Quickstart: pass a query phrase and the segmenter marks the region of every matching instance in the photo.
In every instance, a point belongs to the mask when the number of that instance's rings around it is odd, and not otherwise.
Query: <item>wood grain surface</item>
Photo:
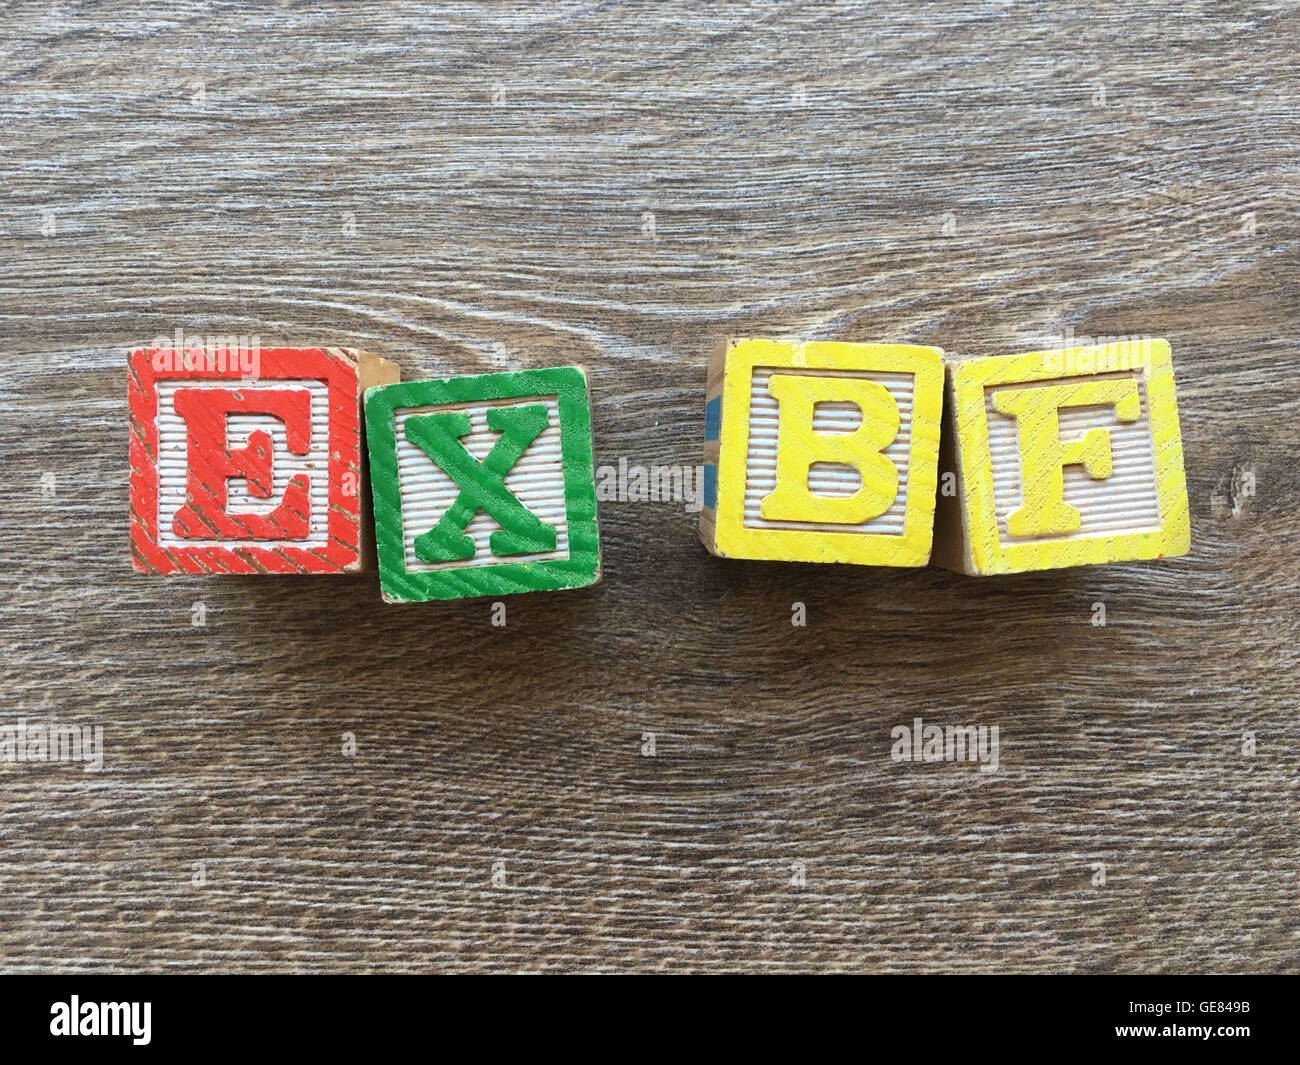
[[[728,970],[1254,972],[1300,969],[1297,386],[1300,16],[1294,3],[454,4],[42,3],[0,6],[2,664],[0,720],[102,725],[105,765],[0,763],[0,967],[8,971]],[[256,335],[263,346],[360,346],[419,376],[579,363],[591,374],[597,464],[694,465],[701,460],[706,355],[724,335],[933,343],[960,357],[1037,349],[1062,336],[1166,336],[1173,347],[1192,509],[1193,551],[1184,559],[976,580],[950,573],[725,561],[705,554],[683,502],[603,504],[604,583],[591,590],[510,598],[504,629],[485,600],[386,608],[374,577],[153,579],[131,572],[127,522],[126,351],[175,332]],[[1000,727],[1000,769],[890,761],[891,729],[914,720]]]

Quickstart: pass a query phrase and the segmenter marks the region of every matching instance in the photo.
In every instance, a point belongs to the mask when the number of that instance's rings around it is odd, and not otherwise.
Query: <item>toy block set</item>
[[[248,362],[203,350],[154,349],[133,351],[129,363],[131,545],[136,569],[153,573],[341,573],[365,568],[371,527],[364,507],[361,456],[360,406],[365,388],[398,380],[397,366],[373,355],[341,349],[279,349],[259,351],[254,375]]]
[[[701,513],[700,536],[709,551],[721,557],[888,566],[924,566],[930,557],[945,370],[940,349],[913,346],[842,343],[787,344],[764,340],[733,340],[718,346],[709,368],[706,408],[705,498]]]
[[[1190,550],[1190,526],[1170,350],[1162,339],[966,360],[916,345],[740,339],[721,342],[707,365],[701,540],[719,558],[905,567],[934,563],[965,574],[984,575],[1177,556]],[[131,541],[135,568],[153,574],[347,573],[377,567],[383,601],[397,603],[583,588],[601,578],[590,399],[584,371],[572,366],[402,382],[396,364],[366,353],[337,348],[271,349],[249,359],[221,359],[202,349],[139,349],[128,357]]]
[[[958,362],[949,367],[948,392],[950,454],[958,488],[955,496],[940,501],[937,563],[967,574],[992,574],[1184,555],[1190,548],[1190,523],[1170,350],[1166,341],[1150,340],[1083,349],[1002,356]]]
[[[371,390],[366,397],[366,422],[381,592],[390,603],[585,587],[600,580],[590,405],[584,371],[572,366],[395,384]]]

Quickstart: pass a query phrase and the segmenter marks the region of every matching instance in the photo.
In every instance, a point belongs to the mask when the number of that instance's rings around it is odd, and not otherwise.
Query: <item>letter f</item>
[[[1095,481],[1111,477],[1113,464],[1109,429],[1093,428],[1080,439],[1064,442],[1060,439],[1059,409],[1069,407],[1094,406],[1113,407],[1119,422],[1134,422],[1140,417],[1141,405],[1135,380],[1093,380],[1060,385],[1011,389],[993,393],[993,408],[1017,421],[1022,480],[1023,505],[1008,516],[1007,527],[1011,536],[1060,535],[1081,529],[1081,512],[1064,501],[1064,466],[1081,465]]]

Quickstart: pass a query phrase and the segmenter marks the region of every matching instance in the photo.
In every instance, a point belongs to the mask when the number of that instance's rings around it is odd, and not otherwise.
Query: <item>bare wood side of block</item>
[[[936,501],[933,547],[931,559],[934,565],[964,574],[972,574],[969,558],[969,538],[967,534],[962,475],[958,450],[956,446],[956,423],[955,398],[952,386],[952,363],[945,366],[944,406],[939,458],[939,480]]]
[[[698,531],[700,540],[710,553],[720,557],[716,542],[716,491],[721,439],[721,428],[726,412],[720,408],[718,419],[718,438],[711,440],[705,439],[703,461],[706,467],[712,465],[714,472],[714,507],[705,506],[701,507]],[[707,412],[708,405],[716,400],[720,405],[725,377],[726,353],[733,340],[727,337],[715,345],[709,357],[706,374],[706,391],[705,404]]]
[[[360,510],[360,519],[358,535],[358,559],[354,564],[346,568],[348,572],[369,572],[377,569],[372,502],[368,467],[368,455],[364,437],[364,395],[367,388],[396,383],[400,380],[400,366],[390,361],[365,351],[335,348],[330,350],[332,354],[347,358],[355,364],[357,372],[357,390],[360,468],[357,472]]]

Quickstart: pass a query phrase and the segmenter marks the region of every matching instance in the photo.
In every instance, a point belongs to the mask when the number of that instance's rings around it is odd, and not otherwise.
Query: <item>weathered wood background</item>
[[[134,5],[48,1],[0,8],[0,349],[3,359],[0,720],[103,725],[106,766],[0,764],[0,964],[6,970],[874,970],[1272,971],[1300,969],[1297,387],[1300,15],[1294,3],[1036,3],[379,5],[183,3]],[[125,351],[178,328],[282,344],[362,346],[400,363],[406,377],[578,361],[592,372],[598,463],[698,463],[706,353],[724,334],[932,342],[960,355],[1025,351],[1061,336],[1164,335],[1174,346],[1193,518],[1193,552],[1179,560],[983,580],[944,573],[724,562],[705,555],[684,504],[616,502],[602,508],[605,580],[596,590],[509,600],[507,628],[491,628],[488,601],[385,608],[374,578],[162,580],[133,575],[127,545]],[[890,762],[890,729],[913,719],[1000,726],[1000,771]]]

